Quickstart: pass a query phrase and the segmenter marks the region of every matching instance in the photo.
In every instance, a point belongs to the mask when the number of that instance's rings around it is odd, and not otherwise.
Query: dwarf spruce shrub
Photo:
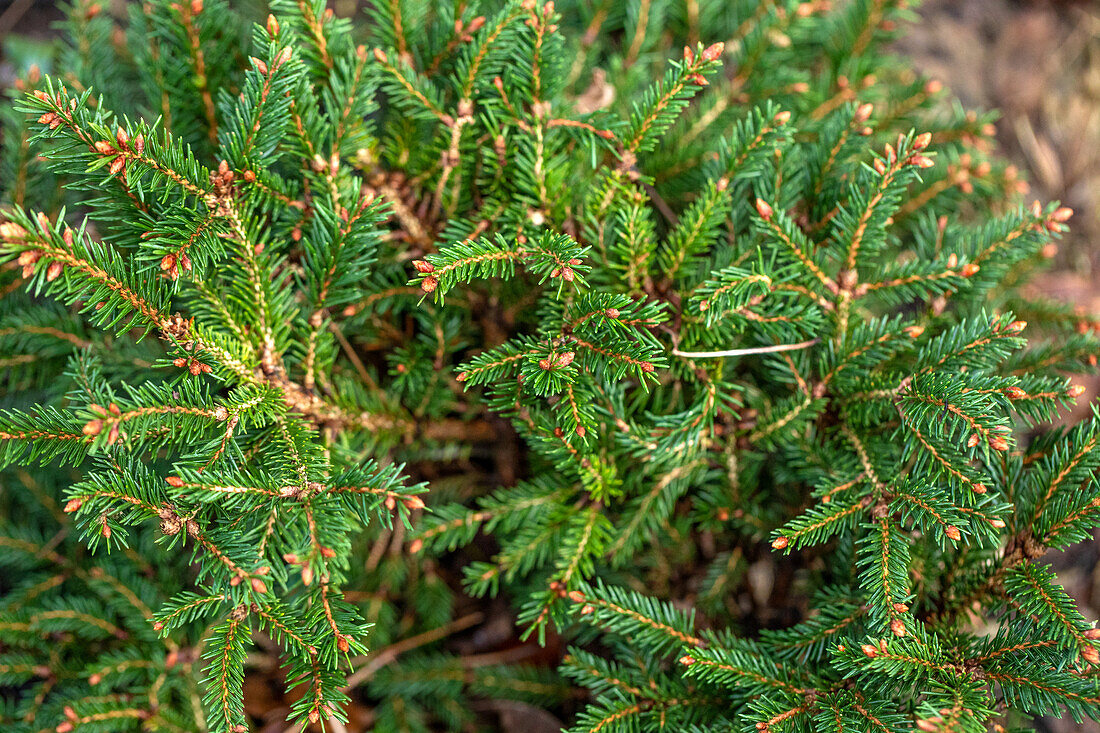
[[[346,20],[317,0],[271,0],[269,8],[214,0],[148,0],[119,15],[77,0],[47,69],[26,69],[4,111],[0,260],[0,720],[5,731],[251,731],[261,723],[245,679],[275,680],[286,692],[279,715],[314,731],[492,729],[499,701],[548,709],[573,731],[973,731],[1021,729],[1037,716],[1100,715],[1100,634],[1058,583],[1047,553],[1089,540],[1100,518],[1100,422],[1069,408],[1085,390],[1070,379],[1096,366],[1100,322],[1021,287],[1051,254],[1071,212],[1054,204],[1022,206],[1016,172],[991,154],[991,117],[967,113],[883,45],[914,16],[901,0],[666,0],[464,3],[382,0]]]

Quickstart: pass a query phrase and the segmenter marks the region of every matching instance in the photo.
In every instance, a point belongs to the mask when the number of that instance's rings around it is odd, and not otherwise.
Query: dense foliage
[[[1090,539],[1100,516],[1100,423],[1064,419],[1082,389],[1067,377],[1095,367],[1100,323],[1020,287],[1053,250],[1071,212],[1056,205],[1023,207],[1014,169],[990,156],[991,119],[959,110],[932,81],[914,77],[882,44],[912,15],[901,0],[444,3],[390,0],[349,21],[316,0],[275,0],[257,12],[216,0],[149,0],[120,18],[81,0],[46,73],[28,68],[4,113],[0,291],[0,716],[6,731],[251,730],[245,678],[269,677],[288,690],[283,715],[319,729],[435,730],[489,725],[502,700],[551,710],[575,730],[984,730],[1047,715],[1100,716],[1100,635],[1058,583],[1044,554]]]

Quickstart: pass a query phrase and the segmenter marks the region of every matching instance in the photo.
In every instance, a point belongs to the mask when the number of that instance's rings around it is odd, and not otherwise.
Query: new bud
[[[789,543],[789,539],[784,536],[778,536],[771,544],[772,548],[778,550],[782,550],[786,548]]]
[[[774,212],[771,206],[767,202],[760,198],[757,198],[755,203],[756,209],[760,216],[766,221],[770,221]]]
[[[952,525],[948,525],[944,530],[945,535],[955,542],[961,539],[961,533],[959,529]]]
[[[721,58],[724,51],[724,42],[717,42],[707,47],[702,53],[702,58],[704,61],[711,62],[716,61]]]
[[[1072,208],[1068,207],[1060,207],[1051,214],[1050,218],[1057,222],[1065,222],[1073,216],[1074,212]]]

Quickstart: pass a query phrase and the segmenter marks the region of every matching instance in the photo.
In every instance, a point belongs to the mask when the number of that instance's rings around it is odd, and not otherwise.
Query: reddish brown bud
[[[421,287],[424,292],[429,293],[433,292],[438,286],[439,282],[434,276],[430,276],[421,280]]]
[[[904,622],[900,619],[895,618],[890,622],[890,627],[893,634],[898,637],[902,637],[906,635],[906,628]]]
[[[82,505],[84,499],[77,497],[69,500],[65,505],[63,511],[66,513],[72,513],[78,511]]]
[[[280,31],[280,26],[278,20],[273,15],[269,14],[266,23],[266,28],[270,36],[277,37]]]
[[[418,510],[424,508],[425,504],[423,500],[418,496],[412,495],[407,497],[403,500],[406,507],[410,510]]]
[[[886,166],[885,162],[881,159],[875,159],[873,166],[874,170],[880,175],[885,174],[886,170]]]
[[[580,610],[580,615],[589,615],[593,613],[595,609],[591,604],[585,604]]]
[[[178,476],[173,475],[165,478],[166,483],[171,486],[175,488],[179,488],[183,486],[184,482],[182,478]]]
[[[250,581],[252,589],[259,594],[267,594],[267,587],[265,583],[260,578],[254,577]]]
[[[906,613],[909,611],[909,607],[907,604],[898,602],[893,604],[894,610],[899,613]]]
[[[320,546],[320,552],[322,556],[328,559],[334,558],[336,556],[336,552],[332,548],[325,546]]]
[[[421,273],[430,273],[435,270],[435,266],[429,262],[422,260],[414,260],[413,265],[416,270]]]
[[[1095,665],[1100,664],[1100,652],[1098,652],[1096,648],[1090,645],[1086,645],[1081,650],[1081,657],[1087,661],[1091,665]]]
[[[1026,391],[1017,386],[1010,386],[1005,391],[1006,396],[1013,400],[1018,400],[1027,397]]]
[[[948,525],[944,530],[945,535],[955,542],[961,539],[961,534],[960,530],[956,527],[952,525]]]
[[[26,229],[14,222],[9,222],[0,223],[0,237],[8,241],[25,239],[28,233]],[[21,261],[20,264],[26,264]]]
[[[373,51],[373,55],[376,60],[380,63],[384,64],[388,62],[387,56],[383,50],[379,48],[375,48]]]
[[[1066,207],[1060,207],[1050,215],[1051,219],[1057,222],[1065,222],[1073,216],[1074,212],[1072,208]]]
[[[1009,445],[1007,441],[1002,435],[990,435],[989,442],[990,447],[998,451],[1004,451],[1008,449]]]
[[[75,729],[72,723],[68,721],[64,721],[56,726],[55,729],[56,733],[69,733]]]
[[[337,645],[339,650],[344,653],[348,652],[350,648],[350,645],[346,636],[341,634],[337,635]]]
[[[773,117],[773,123],[778,126],[781,126],[786,124],[790,121],[792,114],[791,112],[786,110],[778,113]]]
[[[1007,325],[1004,329],[1006,333],[1013,335],[1021,333],[1027,327],[1027,322],[1022,320],[1017,320]]]
[[[103,426],[103,420],[94,419],[85,424],[82,429],[83,434],[89,436],[94,436],[101,433]]]
[[[1000,529],[1004,528],[1007,525],[1004,521],[998,518],[990,519],[990,525],[995,528]]]
[[[689,666],[695,663],[696,660],[690,655],[685,655],[679,658],[679,663],[685,666]]]
[[[694,63],[695,57],[694,51],[692,50],[690,46],[685,46],[683,50],[683,59],[688,65],[692,65]]]
[[[702,59],[707,62],[712,62],[720,59],[724,51],[724,42],[717,42],[707,47],[702,53]]]
[[[963,277],[970,277],[979,272],[980,266],[974,263],[967,263],[961,268],[960,273]]]
[[[409,552],[412,554],[417,554],[422,550],[423,546],[423,541],[419,538],[412,541],[409,546]]]
[[[143,135],[139,134],[133,140],[133,148],[138,154],[142,154],[144,150],[145,141]]]
[[[920,155],[910,157],[910,163],[916,167],[924,169],[932,167],[935,165],[934,161],[930,158]]]
[[[932,139],[932,134],[929,132],[925,132],[915,136],[913,143],[913,149],[917,151],[921,151],[928,147]]]
[[[266,76],[269,71],[266,63],[262,60],[253,56],[249,59],[254,67],[262,74]]]
[[[1071,398],[1076,398],[1080,396],[1085,393],[1086,389],[1085,385],[1075,384],[1069,387],[1067,391],[1067,395]]]
[[[910,338],[917,338],[921,336],[925,331],[925,327],[920,325],[914,325],[906,328],[905,331]]]
[[[864,644],[860,646],[862,651],[868,658],[875,658],[878,654],[878,649],[874,646],[870,644]]]
[[[760,198],[757,198],[755,204],[756,209],[759,215],[766,221],[770,221],[774,213],[773,209],[767,202]]]
[[[1100,639],[1100,628],[1090,628],[1083,633],[1083,636],[1087,639],[1091,640],[1095,640]]]
[[[786,548],[789,543],[789,539],[784,536],[778,536],[771,544],[772,548],[778,550],[782,550]]]

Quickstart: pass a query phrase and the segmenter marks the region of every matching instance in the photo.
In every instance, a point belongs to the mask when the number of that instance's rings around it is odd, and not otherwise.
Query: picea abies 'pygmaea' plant
[[[118,18],[87,2],[71,8],[68,43],[48,75],[27,73],[5,118],[6,205],[0,232],[3,502],[0,561],[8,571],[0,615],[0,680],[14,699],[2,712],[11,730],[249,730],[243,680],[262,672],[250,649],[284,666],[290,719],[395,729],[456,728],[478,716],[470,697],[543,704],[580,729],[981,730],[1046,714],[1097,715],[1097,634],[1042,560],[1047,551],[1087,540],[1100,514],[1094,418],[1051,429],[1084,390],[1066,377],[1096,366],[1095,321],[1018,287],[1050,254],[1071,212],[1056,205],[1020,207],[1016,172],[990,155],[990,119],[957,111],[935,82],[913,77],[882,45],[909,13],[903,2],[557,3],[374,3],[368,19],[339,19],[320,2],[278,0],[247,34],[226,3],[149,1]],[[520,661],[552,632],[572,646],[555,665],[509,664],[479,636],[453,638],[505,611],[484,596],[502,596],[514,610]],[[570,684],[589,691],[579,711]]]

